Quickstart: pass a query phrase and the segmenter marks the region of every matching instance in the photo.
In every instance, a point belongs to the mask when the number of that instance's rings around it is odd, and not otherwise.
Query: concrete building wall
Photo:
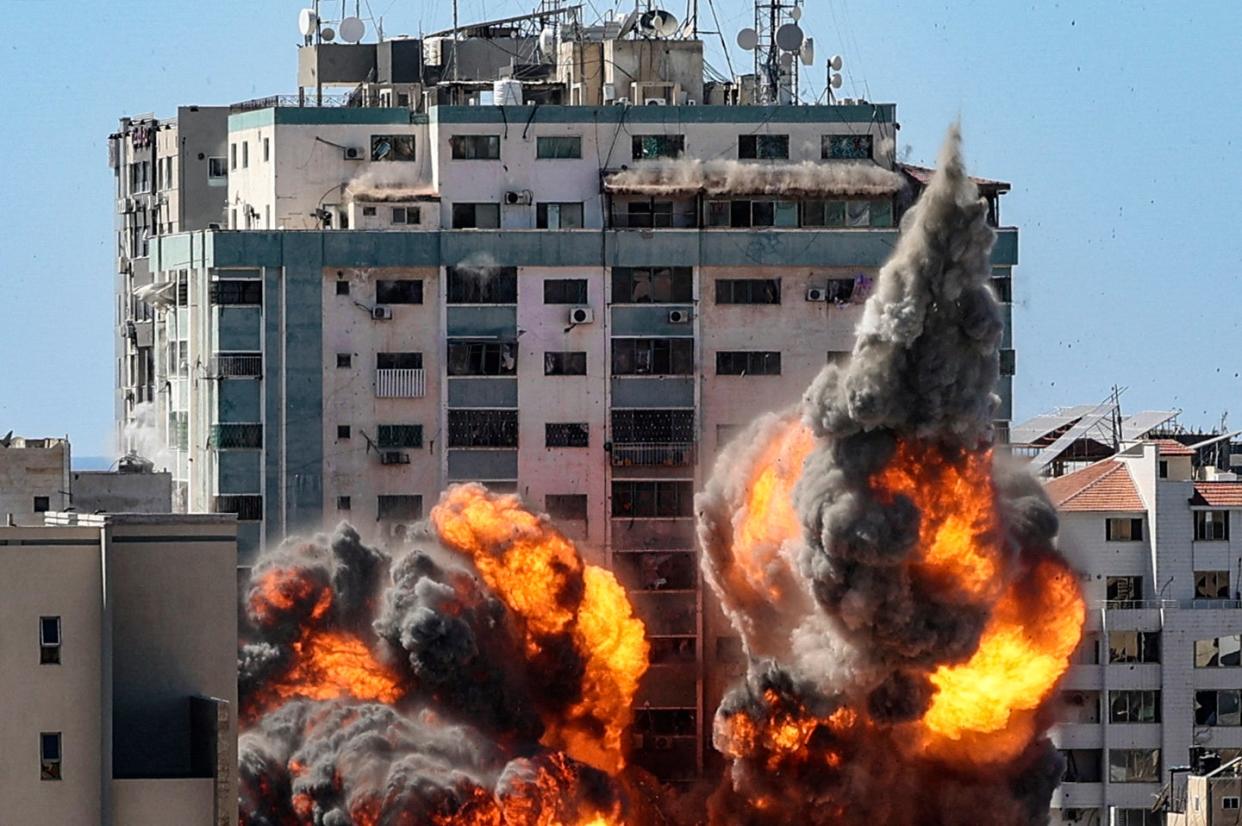
[[[117,780],[112,783],[114,822],[118,826],[166,826],[173,823],[188,826],[219,826],[219,821],[213,820],[212,813],[215,805],[213,781],[208,778],[187,778],[154,780],[134,779]]]
[[[71,452],[69,442],[64,439],[30,439],[15,437],[9,447],[0,447],[0,518],[9,513],[17,524],[42,524],[42,511],[63,509],[69,504]]]
[[[135,473],[111,471],[73,471],[72,476],[72,504],[77,511],[85,513],[105,512],[110,513],[166,513],[172,511],[172,474],[168,472]]]

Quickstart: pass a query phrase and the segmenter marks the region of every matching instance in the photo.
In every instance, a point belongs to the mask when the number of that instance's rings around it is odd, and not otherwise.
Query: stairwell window
[[[40,732],[40,779],[44,781],[57,781],[62,779],[62,737],[61,732]]]
[[[1227,541],[1229,537],[1229,511],[1225,510],[1201,510],[1194,512],[1194,518],[1195,532],[1194,537],[1196,541]]]
[[[545,279],[543,283],[545,304],[568,305],[586,305],[588,301],[588,287],[586,279]]]
[[[42,616],[39,622],[40,664],[61,664],[61,618],[57,616]]]
[[[716,375],[754,376],[761,375],[781,375],[781,353],[774,351],[718,351],[716,355]]]
[[[381,305],[392,304],[423,304],[423,281],[419,279],[397,279],[393,280],[376,280],[376,303]]]
[[[455,160],[500,160],[500,135],[454,135],[450,137],[451,157]]]
[[[545,375],[553,376],[586,375],[586,351],[549,351],[545,354]]]
[[[452,208],[452,229],[494,229],[500,227],[500,209],[498,203],[453,203]]]
[[[1143,537],[1143,518],[1109,518],[1105,520],[1106,536],[1106,541],[1141,541]]]
[[[871,159],[873,155],[873,135],[825,135],[822,137],[821,158],[827,160],[864,160]]]
[[[415,144],[415,135],[371,135],[371,161],[416,161]]]
[[[536,159],[577,159],[582,157],[582,138],[578,136],[545,136],[537,138],[536,147]]]
[[[377,426],[377,446],[382,449],[400,449],[404,448],[419,449],[423,446],[423,430],[421,425],[411,424],[382,424]]]
[[[448,267],[447,304],[517,304],[517,271],[516,267],[478,268]]]
[[[545,447],[551,448],[558,447],[589,447],[589,425],[585,423],[550,423],[545,423]]]

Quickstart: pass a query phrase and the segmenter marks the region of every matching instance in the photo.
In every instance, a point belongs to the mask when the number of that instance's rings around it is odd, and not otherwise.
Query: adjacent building
[[[232,515],[180,515],[108,516],[55,512],[46,514],[47,526],[0,528],[0,706],[0,792],[6,822],[140,826],[172,823],[229,826],[236,823],[236,536]]]
[[[1242,823],[1242,757],[1235,758],[1221,765],[1218,758],[1214,757],[1208,764],[1195,767],[1187,766],[1185,774],[1171,783],[1166,798],[1168,814],[1166,826],[1237,826]]]
[[[7,524],[41,525],[45,512],[65,509],[70,503],[70,484],[71,450],[67,438],[32,438],[14,437],[10,432],[0,443],[0,518]]]

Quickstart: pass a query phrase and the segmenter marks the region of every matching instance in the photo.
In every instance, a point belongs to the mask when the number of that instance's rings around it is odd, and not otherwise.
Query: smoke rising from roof
[[[776,197],[877,197],[894,194],[905,186],[905,179],[898,173],[871,162],[840,161],[829,163],[805,161],[799,163],[781,162],[745,162],[733,160],[708,160],[688,159],[647,162],[607,177],[605,189],[619,193],[654,195],[687,195],[701,192],[708,195],[766,195]]]

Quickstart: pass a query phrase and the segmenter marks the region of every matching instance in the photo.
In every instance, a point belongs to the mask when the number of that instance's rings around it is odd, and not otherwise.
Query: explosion
[[[704,576],[719,598],[750,659],[746,680],[727,695],[716,715],[713,743],[733,764],[711,803],[712,824],[887,824],[1046,823],[1050,795],[1061,774],[1058,756],[1043,733],[1052,722],[1048,707],[1080,637],[1086,609],[1073,573],[1055,550],[1056,514],[1035,478],[993,455],[991,443],[1002,319],[988,285],[992,232],[986,225],[984,204],[964,171],[956,128],[952,130],[929,188],[903,219],[901,239],[868,301],[849,364],[824,368],[796,411],[759,420],[718,458],[713,476],[697,501]]]
[[[247,725],[240,739],[241,822],[247,826],[413,824],[448,826],[606,826],[637,821],[621,773],[634,693],[647,666],[648,642],[625,593],[610,573],[584,563],[573,544],[542,518],[522,508],[516,496],[495,496],[476,484],[451,488],[431,513],[429,547],[392,556],[364,545],[353,528],[343,524],[330,540],[290,541],[263,557],[254,570],[244,603],[251,636],[240,653],[242,713]]]

